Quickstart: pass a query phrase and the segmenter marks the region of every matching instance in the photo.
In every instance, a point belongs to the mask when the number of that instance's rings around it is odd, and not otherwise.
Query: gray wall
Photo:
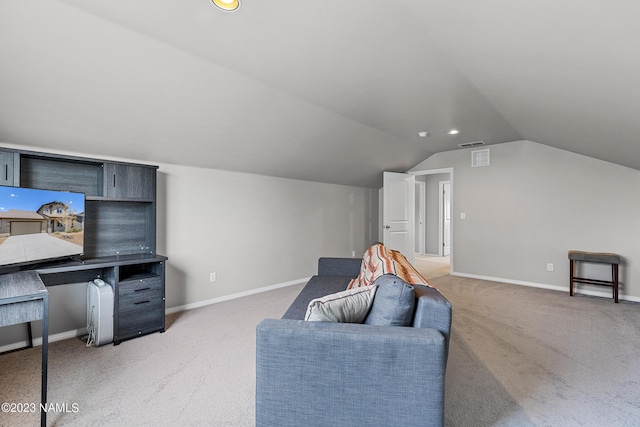
[[[160,164],[158,175],[158,253],[169,256],[167,266],[166,305],[168,309],[189,306],[264,287],[300,280],[316,273],[318,258],[322,256],[350,257],[353,253],[360,258],[368,246],[377,240],[378,192],[370,189],[166,164]],[[73,332],[86,326],[86,283],[50,287],[50,335]],[[0,348],[26,339],[26,326],[18,325],[2,329]],[[217,282],[209,283],[209,272],[217,272]],[[113,159],[143,163],[144,161],[129,159]],[[40,329],[39,323],[34,325],[34,332]]]
[[[377,197],[377,190],[278,178],[249,174],[162,164],[159,170],[158,252],[166,253],[169,258],[167,284],[167,307],[180,306],[222,296],[308,277],[316,273],[318,258],[322,256],[350,257],[354,251],[356,256],[362,256],[366,247],[377,239]],[[209,272],[217,272],[217,282],[209,284]]]
[[[412,171],[453,167],[453,273],[507,280],[517,283],[544,285],[568,291],[568,264],[567,251],[573,249],[618,253],[626,260],[621,270],[622,295],[640,301],[640,248],[636,238],[640,233],[638,188],[640,188],[640,171],[528,141],[518,141],[490,146],[491,154],[491,166],[471,168],[470,163],[470,149],[439,153],[418,164]],[[606,266],[589,266],[595,275],[605,274]],[[610,294],[610,288],[594,287],[589,290]],[[547,263],[554,263],[554,272],[547,272]],[[466,220],[459,219],[462,212],[466,214]]]

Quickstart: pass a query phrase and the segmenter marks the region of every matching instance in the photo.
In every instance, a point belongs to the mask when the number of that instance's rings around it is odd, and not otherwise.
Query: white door
[[[440,231],[441,233],[440,240],[442,251],[442,256],[446,256],[450,255],[451,245],[451,196],[450,198],[451,186],[450,181],[442,181],[439,183],[440,193],[440,208],[441,218]]]
[[[389,172],[383,172],[383,243],[389,248],[400,251],[411,263],[413,262],[414,246],[414,221],[415,178],[413,175]]]

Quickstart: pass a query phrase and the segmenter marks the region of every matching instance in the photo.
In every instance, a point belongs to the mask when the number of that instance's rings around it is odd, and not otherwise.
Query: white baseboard
[[[562,286],[545,284],[497,277],[486,276],[456,272],[452,272],[451,275],[461,277],[504,283],[552,290],[564,292],[568,293],[569,291],[568,286]],[[579,289],[574,293],[613,299],[611,291],[607,292],[584,289],[585,290]],[[640,302],[640,297],[626,296],[619,293],[619,300],[624,300],[634,302]]]
[[[169,314],[192,309],[243,297],[299,284],[305,283],[312,277],[309,277],[263,287],[242,292],[236,293],[198,302],[170,308],[165,310],[165,314]],[[85,327],[78,329],[54,334],[49,336],[49,343],[77,337],[87,334],[87,331]],[[5,345],[0,347],[0,353],[13,350],[19,349],[28,345],[28,340],[18,342]],[[33,338],[33,347],[42,345],[42,338]]]
[[[246,291],[223,296],[175,307],[172,307],[164,311],[166,314],[170,314],[182,311],[189,310],[213,304],[226,301],[273,290],[286,287],[304,283],[310,280],[311,277],[304,278],[295,280],[273,285],[263,287]]]

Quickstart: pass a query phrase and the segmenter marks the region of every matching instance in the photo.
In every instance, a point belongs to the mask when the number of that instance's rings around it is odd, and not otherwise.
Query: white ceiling
[[[380,187],[382,170],[406,171],[435,152],[457,149],[459,143],[482,140],[490,144],[526,139],[640,169],[640,54],[640,2],[633,0],[538,0],[534,1],[492,0],[477,2],[454,0],[340,0],[244,0],[239,12],[222,12],[205,0],[0,0],[0,142],[108,156],[234,170],[322,182],[371,187]],[[453,127],[461,131],[456,137],[445,133]],[[430,131],[427,139],[417,137],[420,130]]]

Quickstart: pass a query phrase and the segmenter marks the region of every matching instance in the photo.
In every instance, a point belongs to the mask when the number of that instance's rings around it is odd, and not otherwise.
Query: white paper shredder
[[[113,337],[114,295],[112,286],[99,279],[97,279],[88,283],[87,290],[87,331],[89,335],[87,342],[87,346],[93,345],[98,346],[113,342]]]

